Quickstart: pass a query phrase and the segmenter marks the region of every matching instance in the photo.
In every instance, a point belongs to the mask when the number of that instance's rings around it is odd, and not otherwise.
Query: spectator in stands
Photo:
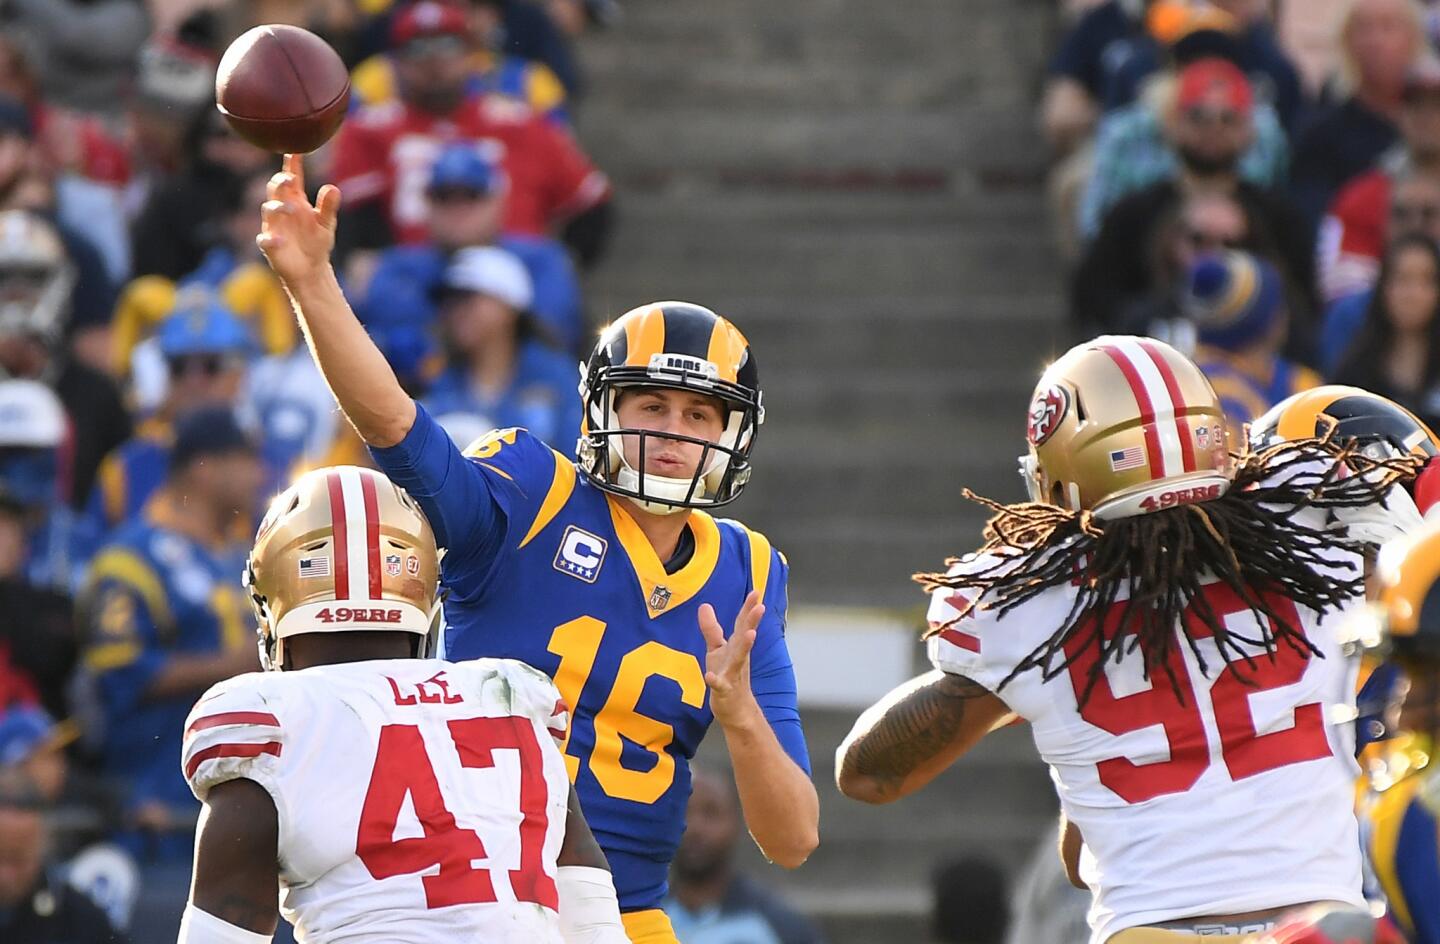
[[[494,428],[523,427],[568,457],[574,453],[580,426],[580,409],[572,389],[575,385],[575,361],[538,337],[536,322],[528,314],[533,295],[530,278],[522,262],[499,247],[473,247],[456,252],[443,278],[440,324],[450,363],[431,385],[423,403],[462,448]]]
[[[138,78],[127,104],[128,132],[131,138],[132,177],[130,187],[137,202],[145,201],[152,193],[167,190],[176,180],[188,177],[198,150],[193,143],[197,132],[213,109],[216,58],[212,50],[190,45],[171,35],[152,38],[141,51]],[[134,230],[136,253],[148,252],[147,239],[164,234],[158,228]],[[136,274],[143,274],[151,270],[140,255],[134,261]]]
[[[0,514],[18,519],[25,535],[25,550],[20,572],[30,585],[68,595],[78,588],[98,536],[82,516],[65,503],[69,476],[67,465],[68,421],[58,396],[38,380],[0,380],[0,509]]]
[[[1286,129],[1294,128],[1304,104],[1299,75],[1278,42],[1270,18],[1269,4],[1264,0],[1213,0],[1198,3],[1193,0],[1158,0],[1148,9],[1148,38],[1137,45],[1135,53],[1117,65],[1105,110],[1115,109],[1136,100],[1145,80],[1164,66],[1168,47],[1173,47],[1195,32],[1218,31],[1227,35],[1226,52],[1257,86],[1257,100],[1273,109]]]
[[[1402,169],[1388,181],[1389,199],[1388,218],[1383,227],[1388,244],[1401,236],[1416,234],[1425,236],[1440,245],[1440,175],[1423,174]],[[1334,376],[1356,336],[1365,322],[1374,294],[1373,276],[1363,289],[1341,296],[1327,308],[1322,326],[1319,347],[1319,364],[1326,376]]]
[[[74,738],[73,725],[58,725],[42,707],[29,704],[14,704],[0,709],[0,772],[16,771],[28,778],[47,803],[57,802],[64,788],[69,766],[62,749]]]
[[[583,320],[578,279],[567,252],[555,239],[501,234],[508,187],[503,171],[473,144],[459,143],[445,147],[431,169],[426,194],[430,235],[427,243],[389,248],[380,255],[372,277],[364,287],[353,281],[347,287],[360,316],[406,385],[419,389],[421,363],[432,347],[428,337],[435,315],[435,293],[452,254],[466,247],[497,245],[521,259],[529,272],[533,289],[532,314],[561,349],[572,353],[582,344]]]
[[[1146,37],[1142,11],[1150,0],[1107,0],[1082,15],[1061,41],[1051,62],[1041,109],[1041,125],[1051,146],[1060,154],[1068,154],[1083,143],[1094,129],[1116,69],[1134,54]]]
[[[1172,82],[1160,80],[1151,96],[1109,113],[1101,123],[1096,140],[1093,171],[1081,201],[1080,232],[1086,239],[1094,236],[1108,210],[1123,196],[1179,173],[1181,159],[1170,143],[1190,140],[1185,128],[1165,126],[1186,123],[1211,125],[1213,134],[1242,136],[1244,145],[1238,168],[1241,177],[1263,189],[1272,189],[1283,181],[1287,157],[1284,133],[1271,105],[1254,103],[1251,85],[1240,69],[1226,59],[1206,57],[1184,66]]]
[[[1344,184],[1372,165],[1377,158],[1396,142],[1396,123],[1406,79],[1425,47],[1422,22],[1413,0],[1354,0],[1346,13],[1340,37],[1345,99],[1317,112],[1298,133],[1291,170],[1291,191],[1299,209],[1316,225]]]
[[[569,39],[555,24],[540,5],[522,0],[500,0],[504,18],[501,27],[501,49],[507,55],[544,64],[563,85],[570,100],[579,99],[583,90],[583,75]],[[467,0],[476,3],[486,3],[488,0]]]
[[[466,9],[473,48],[466,90],[471,94],[497,93],[526,104],[535,112],[562,124],[568,123],[564,88],[551,70],[542,63],[507,54],[502,51],[504,38],[503,23],[505,3],[501,0],[472,0]],[[371,56],[352,71],[352,89],[355,106],[374,105],[393,100],[398,96],[394,53]]]
[[[1321,377],[1312,370],[1290,362],[1279,354],[1287,331],[1284,288],[1276,270],[1265,261],[1238,250],[1200,257],[1190,271],[1187,313],[1194,325],[1196,346],[1191,357],[1211,381],[1234,428],[1257,419],[1274,404],[1298,392],[1321,384]]]
[[[116,840],[141,862],[189,866],[197,806],[176,765],[186,716],[197,697],[215,682],[258,667],[249,609],[238,581],[246,546],[232,539],[236,522],[253,516],[263,475],[253,444],[227,409],[209,408],[193,412],[179,423],[166,481],[140,519],[123,528],[95,557],[82,605],[90,634],[83,665],[96,679],[105,721],[103,770],[126,789],[127,824]],[[184,900],[173,903],[177,921]]]
[[[730,781],[702,767],[692,765],[692,791],[687,805],[686,828],[672,865],[669,896],[661,905],[673,924],[676,937],[688,944],[820,944],[823,940],[818,930],[769,891],[734,869],[733,857],[741,832],[742,820]]]
[[[933,876],[932,938],[935,944],[1002,944],[1010,919],[1007,903],[1007,884],[1004,873],[994,861],[986,858],[958,858],[942,863]]]
[[[1424,177],[1440,184],[1440,61],[1426,56],[1407,78],[1398,118],[1401,141],[1383,156],[1377,166],[1351,180],[1340,190],[1321,227],[1319,241],[1320,260],[1319,273],[1324,299],[1328,303],[1372,287],[1386,243],[1387,212],[1391,207],[1391,189],[1396,176]]]
[[[121,101],[115,92],[131,83],[135,74],[136,56],[148,34],[149,24],[144,5],[140,0],[9,0],[4,7],[4,29],[21,33],[36,47],[36,61],[42,67],[41,84],[45,98],[59,105],[83,111],[114,114]]]
[[[60,222],[61,212],[47,155],[35,140],[31,118],[23,104],[15,100],[0,98],[0,211],[21,210],[45,218],[57,232],[64,246],[72,276],[71,292],[65,308],[65,332],[72,340],[76,336],[104,326],[114,308],[116,288],[104,259],[84,231],[70,229]],[[84,362],[99,367],[94,357],[81,357]],[[96,220],[97,227],[104,223]]]
[[[1440,250],[1433,239],[1423,236],[1404,236],[1396,240],[1387,252],[1365,323],[1337,370],[1336,382],[1358,386],[1397,401],[1433,426],[1440,420]]]
[[[249,196],[247,188],[257,174],[268,174],[273,168],[275,158],[238,137],[215,107],[210,107],[190,126],[187,147],[194,157],[180,173],[165,178],[150,193],[133,226],[134,258],[133,271],[136,276],[157,275],[176,282],[201,267],[208,253],[222,244],[235,249],[225,220],[243,209],[254,219],[257,204],[243,203]]]
[[[46,868],[48,836],[44,813],[48,805],[35,785],[19,772],[4,772],[0,774],[0,938],[9,944],[122,944],[126,939],[112,927],[104,912],[80,892],[53,878]]]
[[[1110,211],[1077,269],[1072,286],[1072,314],[1080,329],[1088,333],[1119,331],[1134,323],[1134,303],[1167,291],[1155,278],[1154,252],[1165,250],[1164,234],[1189,197],[1209,193],[1232,199],[1244,209],[1251,244],[1276,261],[1291,292],[1292,331],[1291,350],[1305,351],[1310,342],[1314,255],[1313,234],[1285,196],[1260,189],[1239,177],[1238,162],[1250,135],[1238,109],[1232,107],[1239,97],[1232,79],[1200,86],[1194,109],[1187,109],[1167,127],[1181,166],[1178,178],[1157,182],[1120,200]]]
[[[299,336],[288,298],[256,247],[255,238],[259,228],[257,209],[266,198],[266,185],[273,170],[268,163],[243,174],[236,174],[216,208],[217,216],[205,226],[213,243],[196,268],[177,281],[162,275],[139,276],[127,285],[115,309],[112,333],[113,372],[122,379],[132,379],[137,351],[175,309],[177,294],[200,288],[213,293],[232,314],[245,321],[260,350],[281,356],[295,347]],[[144,411],[153,408],[155,404],[142,396],[136,405]],[[142,372],[147,355],[154,362],[153,354],[140,354]]]
[[[133,436],[104,459],[86,511],[96,526],[103,534],[135,518],[164,480],[172,460],[171,450],[177,422],[187,414],[208,407],[236,407],[250,357],[254,351],[253,339],[245,325],[208,291],[199,288],[180,293],[174,310],[163,323],[152,342],[163,366],[158,381],[164,394],[145,393],[141,398],[159,403],[153,414],[144,420]]]
[[[380,248],[393,242],[414,243],[425,240],[427,210],[424,198],[430,166],[446,144],[456,141],[490,141],[509,181],[504,231],[531,236],[554,235],[562,230],[582,260],[594,259],[602,248],[608,225],[610,187],[604,175],[591,164],[567,133],[513,100],[492,94],[468,95],[466,84],[470,69],[469,21],[456,8],[430,0],[422,0],[399,13],[392,32],[401,97],[401,107],[362,108],[344,124],[334,144],[334,177],[348,200],[347,212],[341,216],[340,245],[344,248]]]
[[[77,646],[70,596],[34,587],[24,580],[21,571],[26,546],[24,524],[20,517],[0,504],[0,611],[7,615],[0,623],[0,706],[17,703],[39,703],[56,716],[64,716],[68,712],[66,690],[76,663]]]
[[[0,211],[0,373],[16,378],[41,380],[57,392],[68,413],[74,434],[73,475],[68,501],[77,506],[83,504],[103,456],[129,435],[130,421],[117,388],[109,377],[66,353],[63,344],[75,280],[74,269],[55,228],[44,219],[24,211]]]

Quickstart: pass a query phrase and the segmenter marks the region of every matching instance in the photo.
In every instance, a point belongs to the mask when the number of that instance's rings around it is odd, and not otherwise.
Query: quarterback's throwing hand
[[[341,195],[339,189],[328,184],[321,188],[314,206],[309,202],[305,190],[303,163],[300,155],[285,155],[283,169],[272,177],[267,187],[267,201],[261,206],[262,228],[255,240],[272,267],[283,281],[292,283],[304,280],[326,270],[334,243],[336,224]]]
[[[728,641],[711,605],[705,604],[699,608],[700,627],[707,645],[705,681],[710,690],[712,713],[723,726],[742,720],[757,707],[750,685],[750,655],[756,637],[758,625],[765,611],[757,592],[752,591],[745,600],[733,632]]]

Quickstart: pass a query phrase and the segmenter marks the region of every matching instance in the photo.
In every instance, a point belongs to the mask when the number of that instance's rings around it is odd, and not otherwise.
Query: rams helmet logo
[[[1069,409],[1069,394],[1063,386],[1056,384],[1049,387],[1036,397],[1031,407],[1027,431],[1027,439],[1030,444],[1037,446],[1045,442],[1056,430]]]

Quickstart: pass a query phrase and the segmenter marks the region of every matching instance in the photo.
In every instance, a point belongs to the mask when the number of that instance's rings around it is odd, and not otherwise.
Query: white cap
[[[456,254],[443,276],[444,287],[454,290],[484,294],[503,302],[516,310],[528,310],[533,300],[533,283],[523,263],[514,255],[499,247],[486,246],[462,249]]]
[[[47,449],[59,447],[65,438],[67,423],[64,407],[54,392],[44,384],[33,380],[13,379],[0,381],[0,447],[43,448]]]

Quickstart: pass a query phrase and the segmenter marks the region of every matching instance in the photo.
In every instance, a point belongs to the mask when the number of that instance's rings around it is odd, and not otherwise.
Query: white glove
[[[1334,508],[1329,510],[1333,529],[1345,528],[1344,535],[1350,539],[1381,545],[1396,537],[1409,533],[1422,525],[1423,519],[1413,499],[1405,488],[1397,483],[1390,487],[1382,501],[1367,506]]]

